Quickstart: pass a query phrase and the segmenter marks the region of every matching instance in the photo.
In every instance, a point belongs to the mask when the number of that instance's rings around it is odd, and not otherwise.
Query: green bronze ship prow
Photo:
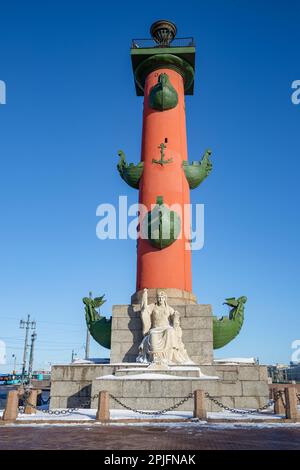
[[[187,161],[183,161],[182,166],[190,189],[194,189],[198,187],[207,177],[210,173],[212,169],[212,164],[210,158],[212,153],[209,148],[205,153],[200,161],[193,161],[191,164]]]
[[[230,306],[231,309],[228,316],[224,316],[219,319],[215,316],[213,316],[213,348],[218,349],[223,347],[233,340],[239,333],[243,325],[245,304],[247,301],[247,297],[243,296],[236,298],[226,298],[224,304]],[[86,322],[91,335],[96,342],[109,350],[111,346],[111,317],[108,319],[100,315],[95,309],[98,308],[105,302],[104,295],[93,299],[87,297],[83,298],[83,303],[85,304]]]
[[[243,325],[244,319],[244,312],[245,304],[247,301],[247,297],[243,296],[236,298],[226,298],[224,304],[232,307],[229,313],[229,316],[224,316],[219,319],[215,316],[213,316],[213,348],[218,349],[223,347],[233,340],[239,333]]]
[[[136,166],[132,163],[128,164],[124,153],[121,149],[118,152],[119,157],[119,161],[117,165],[117,168],[122,179],[130,186],[135,189],[139,189],[139,183],[143,172],[144,166],[144,162],[139,162]]]
[[[88,329],[91,335],[96,342],[105,348],[110,349],[111,345],[111,318],[109,319],[100,315],[95,309],[98,308],[107,300],[104,300],[104,294],[103,296],[92,299],[91,294],[90,297],[85,297],[82,299],[85,306],[85,316]]]

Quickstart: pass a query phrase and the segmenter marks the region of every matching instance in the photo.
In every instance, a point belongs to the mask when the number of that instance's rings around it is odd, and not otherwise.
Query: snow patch
[[[123,376],[108,375],[97,377],[96,380],[123,380],[121,381],[128,380],[193,380],[217,380],[220,378],[217,376],[210,376],[202,374],[198,377],[179,376],[175,376],[166,374],[152,373],[140,373],[136,374]]]
[[[235,364],[243,363],[250,364],[255,364],[257,363],[256,359],[252,357],[248,358],[242,358],[236,357],[238,358],[232,357],[231,358],[219,359],[214,359],[214,363],[218,363]]]
[[[195,366],[170,366],[169,369],[171,371],[175,370],[176,371],[197,371],[201,372],[200,368]],[[137,367],[125,367],[118,369],[118,372],[135,371],[147,371],[149,370],[148,365],[146,368],[142,363],[141,365],[145,367],[141,367],[138,370]]]
[[[72,364],[94,364],[94,362],[90,360],[82,359],[77,359],[73,361]]]
[[[270,410],[262,414],[234,414],[227,411],[213,412],[208,412],[208,418],[222,421],[218,423],[210,423],[206,421],[199,421],[193,420],[193,413],[188,411],[172,411],[161,415],[143,414],[137,413],[127,410],[111,409],[110,414],[111,422],[104,425],[131,426],[159,426],[176,428],[191,427],[198,432],[204,431],[208,428],[222,429],[247,428],[262,428],[295,427],[300,428],[300,423],[282,423],[282,417],[277,415],[272,414]],[[93,422],[93,425],[103,425],[99,422],[94,422],[96,415],[96,409],[79,409],[67,415],[51,415],[45,414],[39,411],[35,414],[29,415],[19,415],[18,420],[18,426],[35,426],[39,427],[48,426],[64,426],[68,427],[81,425],[88,426]],[[133,422],[119,423],[118,420],[127,419],[155,419],[155,422]],[[263,419],[275,419],[277,422],[263,423]],[[183,422],[173,422],[179,419],[188,419],[191,421]],[[250,419],[253,421],[248,423],[240,422],[243,419]],[[159,420],[169,419],[169,422],[159,422]],[[17,426],[13,423],[9,423],[5,426]],[[229,420],[234,420],[234,422],[225,422]],[[30,423],[21,423],[26,420]],[[67,420],[75,423],[66,423]],[[0,410],[0,417],[2,413]]]

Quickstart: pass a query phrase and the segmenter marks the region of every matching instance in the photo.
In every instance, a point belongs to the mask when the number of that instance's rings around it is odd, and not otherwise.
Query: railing
[[[172,48],[179,47],[195,47],[195,42],[193,37],[188,37],[186,38],[175,38],[171,43],[162,45],[157,43],[152,39],[134,39],[132,40],[131,49],[144,48],[161,48],[168,47]]]
[[[247,410],[232,408],[224,404],[217,398],[202,390],[195,390],[168,408],[156,411],[145,411],[136,409],[129,406],[107,391],[101,391],[88,399],[81,407],[86,408],[90,408],[93,401],[98,399],[98,406],[95,421],[110,422],[110,398],[123,408],[142,415],[152,415],[157,416],[165,414],[178,408],[184,403],[190,399],[194,398],[194,404],[193,417],[185,419],[189,421],[192,419],[203,420],[207,420],[207,399],[220,408],[229,412],[241,415],[254,415],[265,412],[269,407],[274,405],[274,413],[294,422],[300,422],[300,414],[298,410],[298,401],[300,401],[300,397],[295,386],[293,387],[286,387],[282,390],[272,388],[272,399],[265,405],[257,409]],[[41,410],[44,414],[53,415],[67,415],[80,410],[77,408],[55,409],[39,409],[37,405],[37,398],[40,391],[36,389],[20,389],[9,392],[5,410],[2,419],[4,421],[16,422],[19,413],[31,414]],[[22,401],[22,406],[18,406],[21,399]]]

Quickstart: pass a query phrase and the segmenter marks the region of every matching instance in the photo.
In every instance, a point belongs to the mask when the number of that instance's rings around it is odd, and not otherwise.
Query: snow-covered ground
[[[296,423],[286,423],[282,422],[284,417],[273,413],[273,406],[271,405],[268,409],[260,413],[233,413],[228,411],[208,412],[206,418],[221,421],[217,423],[213,423],[206,421],[193,420],[193,413],[190,411],[173,411],[160,415],[138,413],[123,409],[110,409],[110,425],[128,425],[139,426],[143,425],[160,426],[169,426],[176,427],[189,426],[227,428],[231,428],[236,426],[243,427],[258,427],[262,428],[271,427],[300,427],[300,422]],[[19,425],[30,426],[54,426],[93,425],[103,425],[99,422],[95,422],[96,414],[97,409],[78,409],[73,412],[65,414],[53,414],[43,413],[41,409],[47,410],[49,405],[43,405],[36,414],[27,415],[19,413],[17,420]],[[144,421],[121,422],[119,420],[140,420]],[[4,410],[0,410],[0,421]],[[14,422],[6,425],[11,426],[15,426]],[[275,420],[272,422],[264,422],[264,420],[271,420]],[[300,405],[298,405],[298,411],[300,415]],[[152,374],[157,377],[161,374]],[[180,422],[180,420],[188,420],[185,422]],[[249,422],[242,422],[245,420],[249,420]],[[146,423],[145,420],[151,420]],[[235,422],[228,422],[233,420]]]
[[[129,419],[152,419],[161,420],[161,423],[157,422],[152,424],[162,424],[166,425],[171,424],[175,425],[174,421],[184,419],[191,419],[187,424],[212,424],[205,421],[201,422],[192,420],[192,416],[192,412],[184,411],[174,411],[161,415],[150,414],[152,415],[137,413],[125,410],[116,410],[112,409],[110,412],[111,421],[116,423],[120,420]],[[243,414],[231,413],[227,411],[213,412],[208,412],[208,419],[216,419],[228,424],[228,420],[235,420],[235,424],[242,420],[248,419],[254,421],[254,423],[241,423],[239,424],[250,425],[257,424],[264,426],[291,425],[288,423],[281,423],[282,419],[282,416],[272,414],[272,410],[268,410],[262,413],[252,414],[253,413]],[[79,409],[69,414],[59,415],[54,414],[50,415],[41,411],[31,415],[19,414],[18,419],[18,424],[24,421],[39,421],[41,422],[46,421],[50,423],[53,421],[63,424],[68,424],[64,421],[70,421],[79,422],[79,424],[85,424],[93,422],[96,416],[96,409]],[[261,422],[266,419],[275,419],[279,423],[263,423]],[[0,410],[0,416],[1,418],[4,410]],[[169,423],[163,423],[166,419],[170,420]],[[292,423],[295,424],[300,427],[300,423]],[[137,422],[131,424],[141,424]]]
[[[170,419],[167,421],[134,421],[129,422],[119,421],[120,418],[124,418],[124,416],[118,413],[118,420],[116,416],[110,422],[105,424],[105,426],[143,426],[166,427],[178,428],[189,427],[197,428],[197,432],[203,428],[227,429],[240,428],[291,428],[289,427],[300,429],[300,423],[285,423],[280,420],[276,422],[264,422],[260,419],[249,422],[245,422],[237,420],[232,422],[225,419],[217,423],[213,423],[205,421],[197,421],[189,420],[180,422],[175,419]],[[102,426],[102,422],[94,422],[92,418],[84,419],[78,419],[78,415],[72,419],[73,418],[68,417],[68,422],[66,417],[62,418],[48,419],[40,419],[36,414],[32,420],[18,420],[17,424],[13,423],[9,423],[4,426],[23,426],[27,427],[52,426],[62,426],[66,427],[75,426]]]

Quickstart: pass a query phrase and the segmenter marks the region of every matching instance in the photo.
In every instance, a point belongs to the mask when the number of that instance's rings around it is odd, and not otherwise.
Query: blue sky
[[[300,36],[299,23],[300,1],[246,0],[191,1],[187,4],[176,0],[149,4],[144,2],[54,1],[12,1],[1,4],[0,51],[0,78],[7,84],[7,105],[0,105],[1,215],[0,246],[0,338],[7,343],[8,365],[0,367],[2,371],[10,370],[12,352],[21,360],[24,331],[18,328],[19,320],[29,313],[37,320],[36,367],[43,368],[49,363],[69,361],[73,347],[82,357],[85,337],[85,322],[81,298],[91,290],[95,294],[106,294],[107,300],[103,313],[110,315],[112,304],[128,304],[135,289],[135,241],[101,241],[96,238],[96,207],[103,202],[116,203],[119,195],[128,195],[130,202],[136,202],[137,192],[124,184],[116,171],[117,150],[122,147],[130,161],[137,162],[140,157],[142,99],[135,96],[129,53],[130,42],[133,37],[147,37],[151,22],[165,17],[176,22],[179,36],[194,36],[197,45],[195,95],[186,99],[189,154],[190,160],[198,159],[209,146],[213,152],[213,172],[200,188],[192,192],[192,202],[205,203],[205,247],[193,253],[193,289],[200,303],[211,303],[216,316],[228,313],[222,303],[225,297],[247,295],[246,319],[239,337],[216,356],[257,356],[262,363],[289,362],[292,353],[291,342],[300,338],[299,305],[299,234],[299,141],[300,107],[291,103],[291,83],[300,78],[299,52]],[[106,356],[107,352],[92,341],[92,357]]]

